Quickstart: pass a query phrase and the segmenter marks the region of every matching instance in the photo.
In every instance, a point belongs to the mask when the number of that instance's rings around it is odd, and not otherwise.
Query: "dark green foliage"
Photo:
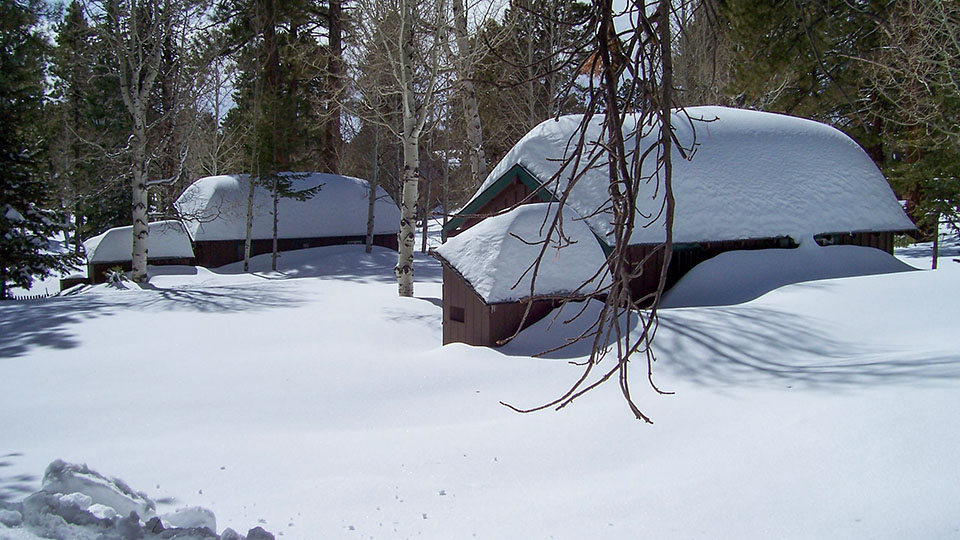
[[[41,168],[43,103],[44,57],[48,45],[37,30],[40,2],[18,2],[3,0],[0,4],[0,180],[0,292],[0,299],[7,297],[9,286],[29,287],[34,278],[46,276],[53,272],[66,269],[72,261],[71,257],[48,251],[48,241],[65,227],[56,212],[45,208],[48,198],[47,177]]]
[[[126,143],[127,129],[125,121],[128,115],[117,90],[117,83],[109,68],[111,61],[103,41],[86,19],[80,4],[73,0],[57,28],[56,46],[51,56],[52,100],[46,105],[49,148],[48,159],[56,184],[55,195],[64,209],[75,217],[74,235],[80,240],[96,235],[108,228],[128,224],[130,218],[129,179],[124,173],[124,162],[117,151]]]
[[[737,105],[815,119],[835,126],[854,138],[884,171],[898,196],[907,202],[907,209],[925,237],[933,233],[936,215],[956,216],[960,198],[957,164],[960,160],[960,147],[956,120],[960,103],[955,81],[959,64],[955,48],[941,47],[960,36],[960,11],[951,2],[908,2],[829,0],[802,2],[791,0],[725,0],[720,3],[721,29],[732,44],[731,81],[728,91]],[[947,21],[937,28],[935,16],[945,14]]]

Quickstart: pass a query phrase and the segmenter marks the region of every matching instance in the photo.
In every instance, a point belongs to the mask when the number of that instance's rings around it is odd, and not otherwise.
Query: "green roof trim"
[[[513,166],[465,207],[443,227],[442,234],[445,239],[448,232],[457,228],[465,222],[472,216],[478,214],[479,210],[488,203],[509,185],[515,178],[519,180],[533,192],[538,195],[543,202],[556,202],[557,200],[551,192],[531,173],[518,162]]]

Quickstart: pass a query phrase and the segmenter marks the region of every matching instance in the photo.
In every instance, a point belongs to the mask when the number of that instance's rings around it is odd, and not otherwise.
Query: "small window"
[[[449,316],[451,321],[460,322],[464,322],[464,318],[465,314],[464,308],[460,307],[451,306],[449,312]]]

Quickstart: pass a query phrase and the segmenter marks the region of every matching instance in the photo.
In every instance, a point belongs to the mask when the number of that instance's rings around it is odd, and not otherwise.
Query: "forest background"
[[[265,180],[282,171],[317,171],[357,176],[380,184],[399,204],[411,182],[417,187],[404,219],[425,224],[428,214],[443,215],[469,199],[488,171],[531,127],[556,115],[585,112],[596,50],[589,23],[592,5],[572,0],[510,0],[503,4],[457,0],[152,0],[75,0],[61,6],[35,0],[0,0],[0,154],[0,249],[2,290],[70,264],[69,258],[51,258],[35,240],[63,228],[75,254],[84,240],[112,227],[175,217],[172,203],[188,184],[205,175],[246,173]],[[939,221],[956,224],[960,177],[960,5],[951,1],[757,0],[671,1],[674,106],[717,104],[791,114],[831,124],[854,138],[881,168],[918,227],[918,238],[930,238]],[[622,110],[642,110],[646,102],[642,92],[620,97]],[[620,24],[609,38],[613,51],[636,30]]]

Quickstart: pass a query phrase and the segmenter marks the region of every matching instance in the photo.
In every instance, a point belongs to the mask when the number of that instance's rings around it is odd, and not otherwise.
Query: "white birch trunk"
[[[146,151],[145,112],[141,109],[138,113],[140,117],[135,119],[134,140],[134,158],[132,188],[132,265],[131,280],[137,283],[144,283],[148,282],[147,267],[147,240],[149,232],[148,223],[148,197],[146,185]]]
[[[418,110],[413,82],[414,42],[414,21],[412,0],[403,0],[402,5],[402,13],[399,62],[399,73],[402,92],[403,128],[402,137],[403,159],[403,176],[401,200],[401,218],[398,236],[398,262],[395,270],[398,280],[398,292],[401,297],[412,297],[414,293],[414,259],[418,195],[419,167],[419,143],[420,127],[417,116]]]
[[[147,150],[147,107],[154,84],[158,75],[163,44],[174,23],[175,11],[169,0],[147,6],[134,1],[122,6],[127,10],[117,9],[115,19],[109,21],[110,26],[108,38],[118,63],[121,97],[131,117],[132,125],[131,139],[132,165],[132,266],[131,279],[138,283],[145,283],[148,279],[147,271],[148,205],[146,184],[150,160]],[[140,28],[137,23],[142,20],[149,20],[150,24]],[[140,10],[150,10],[147,15]]]
[[[412,297],[414,293],[414,259],[418,194],[419,166],[419,141],[418,134],[407,134],[407,126],[414,124],[412,116],[408,118],[405,112],[404,125],[403,150],[404,164],[400,229],[398,239],[398,262],[395,271],[398,278],[399,296]]]
[[[467,141],[469,149],[471,171],[475,185],[479,185],[486,177],[488,173],[488,167],[483,147],[482,123],[480,119],[475,86],[473,82],[472,54],[467,27],[467,20],[464,0],[453,0],[454,30],[458,51],[458,77],[460,85],[465,117]]]

